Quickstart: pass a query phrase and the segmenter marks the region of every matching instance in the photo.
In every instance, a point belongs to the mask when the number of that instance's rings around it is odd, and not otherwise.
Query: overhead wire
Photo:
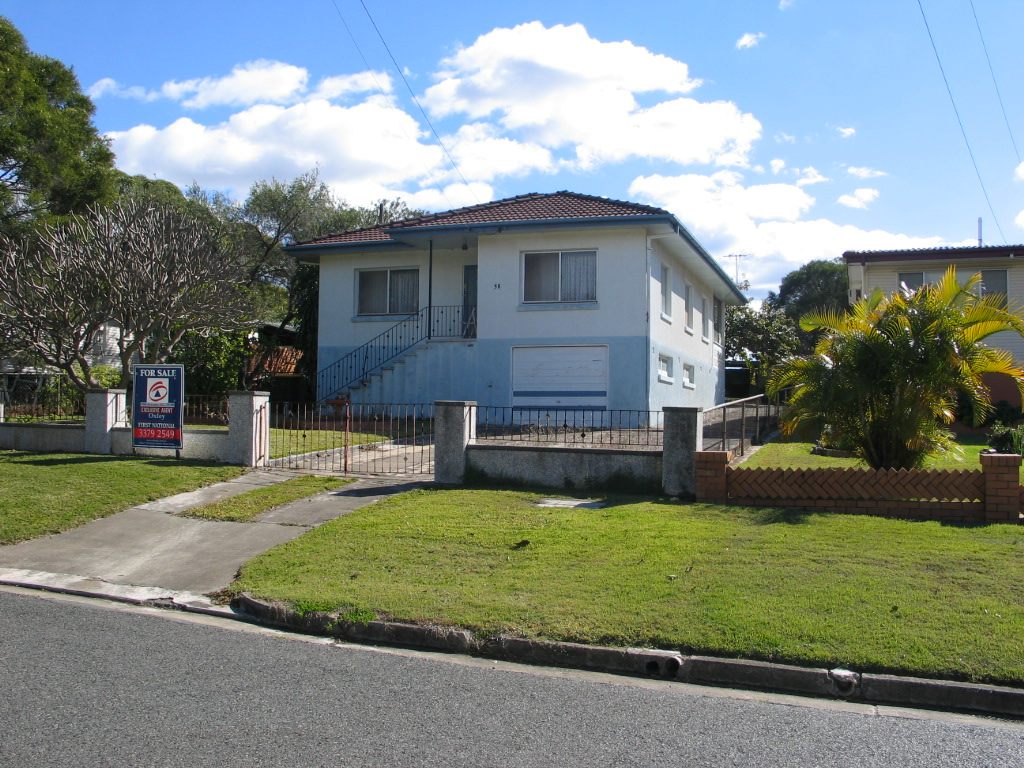
[[[382,93],[386,93],[387,89],[382,85],[376,76],[376,72],[369,62],[358,42],[356,37],[347,22],[340,8],[335,0],[331,0],[331,3],[334,8],[354,47],[377,88]],[[445,153],[453,164],[460,177],[462,177],[461,172],[455,164],[447,150],[438,137],[438,142]],[[438,190],[442,197],[447,201],[450,208],[456,207],[447,195],[442,187],[438,186]],[[437,138],[437,132],[433,130],[433,126],[428,122],[434,135]],[[467,184],[467,187],[472,195],[472,189]],[[400,70],[399,73],[404,81],[405,79]],[[466,182],[464,176],[462,181]],[[406,87],[409,87],[407,80]],[[420,112],[424,111],[420,107]],[[384,48],[387,48],[386,43]],[[394,56],[392,60],[394,63]],[[415,97],[412,98],[416,101]],[[380,34],[378,29],[378,35]],[[390,50],[387,52],[390,54]],[[418,107],[418,102],[416,102]],[[410,136],[409,138],[414,138]],[[371,21],[372,24],[372,16]]]
[[[1004,120],[1018,163],[1022,161],[1020,152],[1017,145],[1006,111],[987,47],[984,35],[982,31],[973,0],[970,0],[970,4],[982,46],[988,66],[994,87]]]
[[[916,0],[943,80],[964,141],[985,199],[994,222],[1002,240],[1005,244],[1006,239],[995,212],[969,140],[944,68],[921,0]]]
[[[398,63],[389,46],[368,8],[364,0],[359,0],[369,20],[408,91],[411,99],[418,109],[440,148],[444,153],[452,167],[464,184],[467,190],[477,203],[480,202],[458,165],[441,138],[415,94],[408,81],[402,68]]]

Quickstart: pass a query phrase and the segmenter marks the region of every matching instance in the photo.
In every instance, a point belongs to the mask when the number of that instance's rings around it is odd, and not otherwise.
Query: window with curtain
[[[382,270],[359,270],[358,278],[357,314],[362,315],[395,314],[414,314],[419,309],[419,269],[384,269]]]
[[[564,252],[540,252],[524,254],[523,302],[583,302],[596,301],[596,251],[568,251]]]

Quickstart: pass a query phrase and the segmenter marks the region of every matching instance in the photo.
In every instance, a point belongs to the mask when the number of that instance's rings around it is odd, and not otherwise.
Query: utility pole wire
[[[1011,126],[1006,112],[1004,103],[998,85],[985,40],[975,8],[973,0],[970,0],[970,4],[983,49],[1004,120],[1018,163],[1021,163],[1021,155],[1017,146]]]
[[[958,109],[933,36],[921,0],[917,0],[924,24],[938,65],[967,149],[969,154],[986,202],[1003,242],[1007,242],[991,202],[965,129],[964,124]]]
[[[406,87],[413,102],[417,107],[431,132],[455,171],[477,203],[481,202],[479,201],[455,160],[443,142],[420,103],[386,41],[364,1],[359,1],[399,75]]]

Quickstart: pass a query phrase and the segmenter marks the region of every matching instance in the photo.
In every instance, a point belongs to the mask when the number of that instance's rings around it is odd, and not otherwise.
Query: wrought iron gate
[[[271,466],[347,474],[433,474],[433,404],[351,404],[347,400],[310,403],[278,402],[271,406]]]

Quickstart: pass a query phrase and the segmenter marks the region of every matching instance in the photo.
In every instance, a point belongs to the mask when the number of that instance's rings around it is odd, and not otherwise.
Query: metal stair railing
[[[467,321],[463,321],[464,308],[460,305],[442,306],[423,307],[417,312],[406,317],[374,338],[318,371],[317,376],[317,392],[319,400],[327,400],[361,382],[369,375],[390,361],[395,359],[423,341],[432,338],[475,338],[475,307],[471,307]]]

